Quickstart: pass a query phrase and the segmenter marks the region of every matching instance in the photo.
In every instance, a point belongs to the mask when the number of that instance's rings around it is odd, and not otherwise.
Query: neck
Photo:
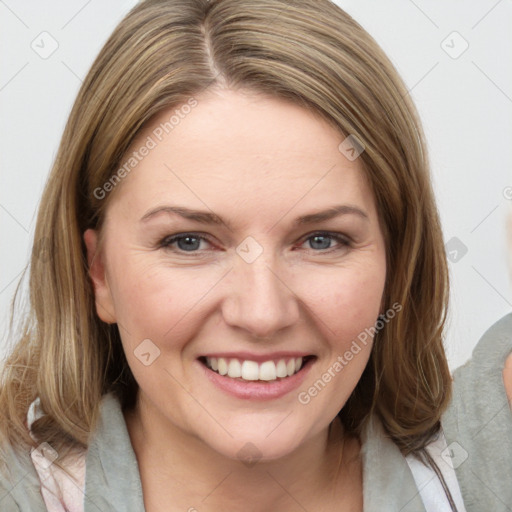
[[[313,505],[329,496],[333,499],[347,483],[342,470],[347,453],[342,425],[338,417],[333,421],[330,427],[309,439],[293,452],[279,459],[248,464],[222,456],[203,442],[157,415],[153,415],[148,407],[140,401],[139,391],[136,408],[124,413],[133,448],[138,461],[147,512],[168,509],[169,502],[175,504],[176,510],[218,510],[222,508],[240,508],[250,503],[254,512],[273,510],[297,510],[297,503],[309,510],[307,503]]]

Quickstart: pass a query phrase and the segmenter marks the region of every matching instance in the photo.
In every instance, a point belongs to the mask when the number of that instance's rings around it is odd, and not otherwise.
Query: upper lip
[[[264,354],[258,354],[244,351],[242,352],[219,352],[204,354],[200,357],[233,359],[248,360],[256,362],[263,362],[271,360],[289,359],[294,358],[312,356],[313,354],[309,352],[295,351],[282,351]]]

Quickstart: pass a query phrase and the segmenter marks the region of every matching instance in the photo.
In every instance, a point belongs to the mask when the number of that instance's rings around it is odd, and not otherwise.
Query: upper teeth
[[[250,360],[228,359],[220,357],[206,357],[206,362],[207,366],[221,375],[227,375],[232,378],[240,378],[251,381],[257,380],[272,381],[279,377],[282,378],[293,375],[302,368],[303,357],[292,358],[288,360],[282,359],[278,360],[277,363],[272,360],[266,361],[260,364]]]

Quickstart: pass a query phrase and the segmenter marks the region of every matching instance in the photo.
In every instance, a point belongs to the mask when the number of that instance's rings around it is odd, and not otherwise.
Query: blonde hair
[[[105,211],[115,190],[101,200],[94,192],[113,177],[135,137],[154,115],[173,106],[180,106],[212,85],[247,89],[293,102],[317,113],[338,129],[341,138],[354,134],[365,146],[360,158],[376,202],[386,241],[387,273],[383,310],[398,302],[403,310],[376,335],[369,362],[356,388],[339,414],[347,432],[359,435],[370,413],[377,412],[385,429],[404,455],[420,450],[439,429],[439,420],[451,397],[451,379],[442,341],[448,293],[448,279],[443,240],[431,185],[423,132],[414,106],[393,65],[370,35],[344,11],[328,0],[146,0],[134,7],[116,28],[98,56],[83,83],[71,113],[40,204],[30,265],[30,307],[20,336],[3,367],[0,394],[0,446],[36,447],[24,424],[29,404],[38,396],[45,415],[32,425],[37,438],[48,443],[61,455],[76,447],[85,448],[97,420],[100,397],[111,390],[116,393],[124,407],[133,407],[137,386],[123,352],[117,326],[104,323],[97,316],[82,236],[87,228],[101,229]],[[36,246],[43,241],[46,249],[44,258]]]

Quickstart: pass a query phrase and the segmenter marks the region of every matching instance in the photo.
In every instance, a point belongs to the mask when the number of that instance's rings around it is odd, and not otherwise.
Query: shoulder
[[[34,511],[35,512],[42,511],[46,512],[46,507],[40,491],[40,483],[37,475],[30,458],[30,454],[8,447],[6,456],[3,461],[8,469],[0,472],[0,510],[3,512]]]
[[[106,482],[112,480],[124,482],[127,473],[132,474],[131,485],[138,475],[134,453],[128,471],[125,465],[126,459],[125,451],[131,448],[119,400],[113,393],[102,396],[99,421],[92,437],[92,454],[87,450],[75,453],[65,461],[58,460],[66,467],[64,472],[58,465],[53,464],[54,454],[47,452],[43,442],[41,450],[15,450],[10,446],[5,449],[4,459],[6,471],[0,473],[0,512],[47,512],[47,510],[62,510],[62,505],[71,510],[83,510],[86,478],[90,486],[89,493],[95,497],[92,503],[96,506],[104,501],[102,495],[113,491]],[[42,414],[38,398],[31,404],[27,417],[27,425],[30,429],[32,422]],[[120,492],[116,492],[114,503],[122,503],[125,496],[131,494],[127,484]],[[122,480],[116,477],[123,474]],[[87,473],[86,468],[92,470]]]
[[[14,487],[12,481],[7,478],[7,476],[0,473],[0,510],[7,512],[16,512],[20,510],[20,509],[11,493]]]
[[[488,411],[489,401],[497,403],[500,408],[511,398],[506,395],[512,393],[512,385],[510,372],[512,371],[512,314],[508,314],[491,326],[482,336],[473,350],[471,359],[463,365],[455,370],[453,374],[453,399],[449,411],[454,414],[454,407],[458,409],[458,413],[475,408]],[[510,370],[504,372],[507,365]]]
[[[0,482],[0,504],[2,512],[19,512],[20,510],[19,506],[16,503],[13,498],[10,494],[8,490],[4,488]]]
[[[512,503],[512,465],[510,459],[512,452],[512,413],[506,391],[504,377],[505,363],[512,352],[512,314],[508,314],[489,328],[479,340],[472,353],[472,358],[453,373],[453,384],[452,399],[442,418],[442,426],[465,501],[469,510],[489,509],[504,510],[503,503]]]
[[[505,360],[512,351],[512,312],[501,318],[492,325],[487,330],[482,336],[473,350],[470,364],[477,365],[481,367],[499,366],[503,368]],[[463,372],[466,365],[464,365],[455,371],[455,375]]]

